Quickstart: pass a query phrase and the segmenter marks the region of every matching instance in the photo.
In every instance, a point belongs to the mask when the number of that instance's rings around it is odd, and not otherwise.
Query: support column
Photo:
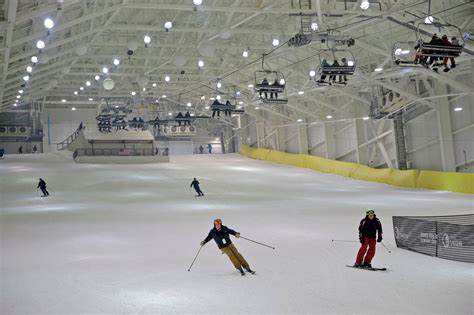
[[[334,131],[335,131],[334,124],[329,123],[324,125],[325,127],[325,132],[326,152],[326,158],[331,159],[335,159],[336,157],[336,144],[335,140]]]
[[[298,129],[298,135],[299,153],[302,154],[308,154],[308,136],[306,122],[306,118],[302,121],[305,123],[303,123],[297,127]]]
[[[439,98],[437,102],[438,103],[437,108],[438,130],[440,139],[440,144],[442,161],[442,165],[443,171],[455,172],[456,168],[452,130],[451,121],[451,115],[449,103],[447,98]],[[435,93],[438,95],[442,95],[447,94],[447,90],[446,85],[436,81],[435,88]]]

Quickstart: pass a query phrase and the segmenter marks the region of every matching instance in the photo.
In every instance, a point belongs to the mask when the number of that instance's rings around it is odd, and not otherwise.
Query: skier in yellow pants
[[[248,272],[254,274],[255,272],[251,270],[249,265],[243,256],[239,253],[237,249],[232,243],[230,239],[230,235],[234,235],[238,239],[241,234],[227,227],[222,225],[222,219],[214,219],[214,228],[210,231],[208,235],[199,245],[203,246],[212,239],[216,242],[217,246],[227,255],[233,264],[235,268],[241,272],[241,275],[245,275],[243,268]]]

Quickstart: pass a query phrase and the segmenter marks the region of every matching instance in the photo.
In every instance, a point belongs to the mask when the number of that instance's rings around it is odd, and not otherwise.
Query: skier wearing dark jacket
[[[366,217],[360,222],[359,229],[359,239],[361,243],[361,246],[358,252],[354,266],[357,267],[366,267],[371,268],[371,262],[375,254],[376,242],[382,242],[382,225],[380,221],[376,216],[374,210],[370,209],[366,211]],[[377,239],[376,234],[379,234]]]
[[[40,178],[39,181],[37,188],[40,188],[43,194],[43,197],[49,196],[49,193],[46,188],[46,184],[44,180]]]
[[[245,268],[249,272],[253,274],[255,272],[250,269],[249,264],[232,243],[230,239],[230,234],[239,239],[240,235],[241,234],[227,227],[222,225],[221,219],[214,219],[214,228],[210,230],[208,235],[199,245],[203,246],[213,238],[219,249],[228,256],[231,261],[236,269],[240,271],[241,275],[245,275],[245,274],[242,268]]]
[[[198,192],[198,196],[204,196],[204,195],[199,186],[199,182],[195,177],[194,179],[191,183],[190,187],[193,187],[195,190],[197,194]]]

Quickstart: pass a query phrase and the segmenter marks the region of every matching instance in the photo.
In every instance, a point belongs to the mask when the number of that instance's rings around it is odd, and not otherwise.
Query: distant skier
[[[0,148],[0,159],[4,159],[4,155],[5,151],[3,148]]]
[[[197,194],[198,192],[198,196],[204,196],[204,195],[199,186],[199,182],[195,177],[194,179],[191,183],[190,187],[193,187],[195,190]]]
[[[199,153],[202,154],[203,154],[203,151],[204,149],[202,145],[200,145],[199,149]]]
[[[39,181],[37,188],[40,188],[43,194],[42,198],[43,197],[49,196],[49,193],[46,188],[46,184],[44,180],[40,178]]]
[[[203,246],[213,238],[219,249],[228,256],[235,268],[240,271],[241,275],[245,275],[243,268],[248,272],[254,274],[255,272],[251,270],[249,265],[243,256],[239,253],[237,249],[232,243],[229,235],[233,235],[237,238],[241,237],[239,233],[227,227],[222,225],[222,219],[214,219],[214,227],[210,231],[208,235],[199,245]]]
[[[209,154],[212,154],[212,145],[210,144],[208,144],[208,150]]]
[[[37,147],[38,146],[34,145],[33,149],[33,153],[34,155],[37,151]]]
[[[382,225],[380,221],[376,216],[374,210],[370,209],[366,211],[366,217],[361,220],[359,227],[359,239],[362,244],[358,252],[354,266],[355,267],[368,268],[372,268],[371,262],[375,254],[376,242],[382,242]],[[378,232],[378,238],[375,237]]]
[[[23,152],[22,146],[20,146],[18,150],[18,154],[22,154]]]

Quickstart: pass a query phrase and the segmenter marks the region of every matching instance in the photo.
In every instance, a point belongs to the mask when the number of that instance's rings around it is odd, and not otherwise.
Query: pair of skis
[[[358,269],[373,271],[386,271],[387,269],[388,268],[383,268],[367,267],[362,267],[364,266],[359,267],[351,265],[345,265],[348,267]]]

